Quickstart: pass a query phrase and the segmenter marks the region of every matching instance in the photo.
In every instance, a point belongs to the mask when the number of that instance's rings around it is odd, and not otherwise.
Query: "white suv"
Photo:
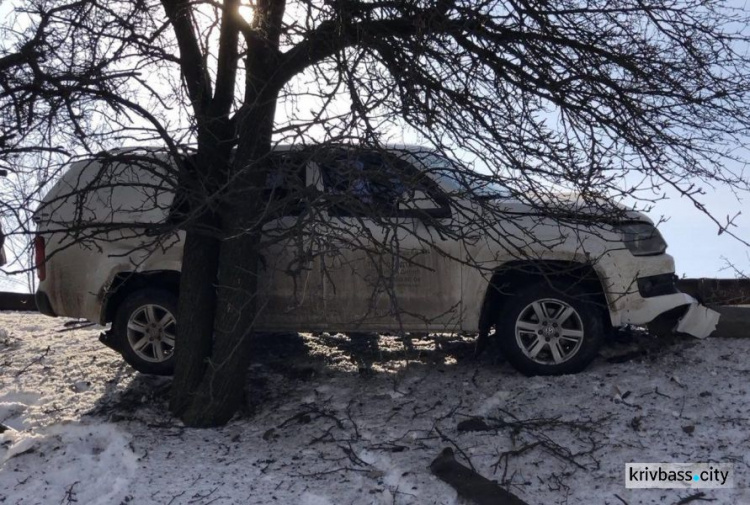
[[[643,214],[625,210],[617,221],[595,218],[596,212],[571,199],[572,218],[568,220],[504,196],[501,190],[481,187],[449,172],[450,161],[424,148],[392,147],[385,151],[340,147],[318,151],[278,148],[267,189],[278,196],[294,191],[301,196],[278,207],[263,229],[268,239],[263,251],[260,311],[256,331],[429,332],[478,332],[481,339],[494,330],[509,362],[528,375],[572,373],[583,369],[595,356],[604,335],[611,327],[647,324],[662,314],[674,318],[675,330],[703,338],[713,331],[719,316],[675,288],[674,262],[653,223]],[[102,324],[112,322],[112,330],[102,339],[141,372],[167,374],[173,369],[183,232],[163,233],[174,203],[166,154],[133,148],[116,153],[114,162],[91,160],[74,163],[50,191],[34,216],[39,229],[35,244],[40,285],[36,297],[40,311],[51,316],[81,317]],[[314,202],[323,206],[313,213]]]

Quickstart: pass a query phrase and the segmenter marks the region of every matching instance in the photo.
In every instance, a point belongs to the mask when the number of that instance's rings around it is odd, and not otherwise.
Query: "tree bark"
[[[261,211],[266,207],[263,197],[267,171],[265,160],[271,148],[277,92],[268,90],[268,76],[275,69],[263,56],[265,51],[259,50],[250,52],[253,57],[248,57],[248,90],[245,103],[252,105],[239,112],[236,119],[238,144],[228,179],[229,183],[220,213],[224,238],[221,243],[216,284],[216,308],[213,331],[214,336],[212,352],[203,376],[189,407],[182,417],[188,426],[205,427],[225,424],[242,405],[251,339],[258,314],[259,268],[259,246],[263,224]]]
[[[219,168],[228,166],[231,150],[223,145],[230,133],[224,120],[212,129],[205,129],[200,132],[198,154],[193,162],[187,162],[181,171],[176,198],[183,199],[176,204],[183,207],[176,219],[186,219],[186,237],[184,245],[178,311],[178,344],[175,349],[177,359],[170,400],[170,410],[176,416],[183,417],[193,401],[195,393],[202,381],[213,349],[213,330],[215,317],[217,272],[219,267],[221,242],[218,237],[221,231],[220,217],[208,202],[222,187],[226,170]]]
[[[250,341],[257,313],[259,243],[262,229],[263,192],[266,178],[265,157],[270,152],[276,103],[281,84],[273,84],[273,76],[278,69],[278,45],[285,0],[265,0],[258,3],[254,29],[266,38],[252,37],[247,40],[245,95],[242,106],[230,121],[237,61],[238,26],[235,17],[238,1],[227,2],[222,20],[216,94],[208,100],[210,85],[204,69],[194,68],[187,59],[183,61],[183,72],[197,113],[198,135],[198,151],[195,174],[203,179],[186,181],[191,212],[199,208],[197,225],[213,224],[219,240],[198,231],[188,232],[184,252],[180,294],[177,364],[170,407],[188,426],[207,427],[226,423],[242,404]],[[178,37],[183,58],[197,52],[197,39],[191,25],[184,15],[185,0],[162,0]],[[233,156],[230,148],[236,141],[237,149]]]
[[[215,286],[220,247],[218,239],[190,230],[186,235],[183,252],[182,269],[177,319],[179,323],[178,327],[179,345],[175,346],[176,364],[170,399],[170,411],[180,418],[190,405],[193,393],[199,385],[204,374],[207,359],[211,355],[212,345],[212,333],[216,299]]]
[[[244,397],[245,377],[249,359],[249,349],[256,311],[257,281],[257,234],[245,234],[223,241],[219,261],[220,266],[217,278],[215,323],[213,329],[214,338],[211,356],[204,368],[203,376],[189,407],[182,418],[188,426],[203,427],[218,426],[226,423],[242,405]]]

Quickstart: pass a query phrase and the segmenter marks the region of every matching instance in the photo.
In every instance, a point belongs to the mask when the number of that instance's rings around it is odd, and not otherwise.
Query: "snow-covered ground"
[[[67,503],[90,504],[186,504],[271,503],[308,505],[463,503],[453,488],[435,478],[427,467],[444,447],[454,447],[457,458],[488,478],[497,480],[530,504],[676,504],[695,494],[697,490],[627,490],[623,483],[626,462],[734,462],[735,490],[703,490],[717,504],[750,504],[750,339],[683,340],[665,346],[640,336],[627,339],[627,345],[646,345],[650,351],[632,361],[615,364],[599,358],[585,374],[553,378],[524,378],[489,354],[474,361],[471,339],[459,337],[425,338],[414,342],[415,350],[407,352],[395,337],[353,340],[343,335],[316,337],[288,335],[258,338],[248,380],[251,393],[245,414],[219,430],[186,429],[167,414],[169,380],[136,374],[96,340],[99,330],[92,327],[76,329],[70,321],[31,314],[0,313],[0,423],[13,428],[0,434],[0,502],[4,504]],[[490,431],[467,431],[466,420],[480,417]],[[606,350],[612,356],[630,349],[622,342]]]

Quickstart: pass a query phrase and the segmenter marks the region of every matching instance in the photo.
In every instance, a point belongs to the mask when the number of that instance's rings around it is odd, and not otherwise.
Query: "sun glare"
[[[247,5],[243,5],[238,8],[239,13],[242,17],[247,23],[252,23],[254,16],[254,7]]]

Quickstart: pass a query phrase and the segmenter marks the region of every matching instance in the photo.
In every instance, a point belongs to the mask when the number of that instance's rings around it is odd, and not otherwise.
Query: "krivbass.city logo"
[[[733,488],[733,465],[729,463],[626,463],[625,468],[625,478],[626,488],[640,489],[651,488],[669,489],[674,488]]]

